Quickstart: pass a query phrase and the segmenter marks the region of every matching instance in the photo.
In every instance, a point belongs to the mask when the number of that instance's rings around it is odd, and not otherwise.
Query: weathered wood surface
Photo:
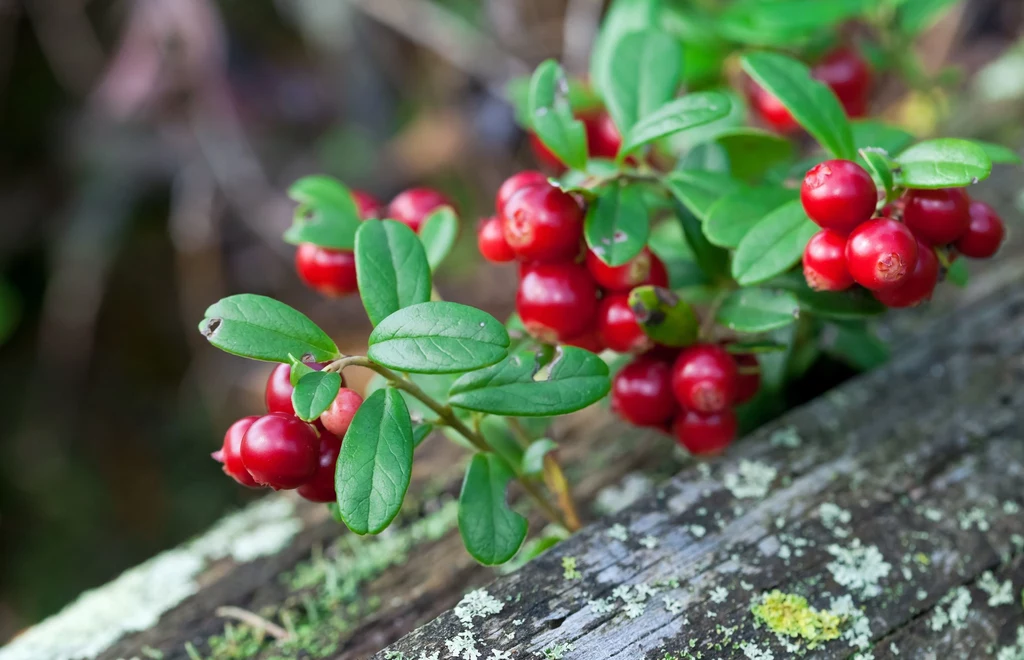
[[[340,532],[321,507],[310,507],[287,495],[272,496],[227,520],[196,541],[159,556],[35,628],[0,651],[0,660],[65,660],[75,658],[147,658],[159,653],[168,660],[189,658],[190,648],[201,658],[364,658],[456,604],[465,592],[493,580],[495,572],[475,565],[462,549],[454,527],[451,500],[461,476],[460,452],[442,443],[428,443],[419,451],[411,494],[416,496],[397,527],[380,538],[358,539]],[[574,416],[558,428],[563,456],[582,503],[591,501],[600,492],[605,503],[626,504],[651,481],[669,476],[683,465],[664,440],[611,422],[601,413]],[[934,324],[936,316],[966,305],[1024,277],[1024,237],[1019,231],[996,262],[979,264],[968,291],[947,289],[928,309],[892,316],[891,334],[898,341]],[[226,621],[215,613],[224,605],[245,608],[280,626],[287,622],[295,631],[294,642],[256,644],[249,626],[236,626],[234,642],[217,641],[224,636]],[[995,174],[983,194],[1014,220],[1012,205],[1019,184],[1015,172]]]
[[[786,658],[805,651],[809,657],[838,658],[874,649],[877,657],[995,657],[1024,657],[1024,647],[1016,647],[1019,629],[1024,635],[1021,589],[1024,585],[1024,370],[1024,290],[1015,285],[957,314],[903,351],[890,365],[861,377],[759,430],[726,459],[685,469],[654,495],[574,536],[514,574],[486,587],[502,610],[467,622],[455,609],[421,628],[374,658],[478,657],[472,652],[451,652],[472,645],[481,658]],[[846,614],[842,637],[811,650],[756,624],[750,606],[760,595],[775,589],[805,596],[813,607]]]

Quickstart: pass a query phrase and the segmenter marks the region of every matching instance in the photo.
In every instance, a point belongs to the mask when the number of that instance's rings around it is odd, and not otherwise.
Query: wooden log
[[[468,590],[493,580],[496,572],[476,565],[465,553],[455,530],[452,500],[461,476],[463,453],[442,443],[426,443],[418,454],[410,501],[396,527],[378,538],[358,538],[342,533],[321,507],[311,507],[287,495],[274,495],[226,519],[195,541],[163,554],[82,599],[0,650],[0,660],[125,659],[159,657],[169,660],[204,658],[365,658],[456,604]],[[665,440],[610,421],[607,414],[590,412],[567,419],[556,431],[580,502],[596,501],[606,505],[586,512],[590,517],[629,503],[684,465]],[[1024,240],[1019,233],[1000,258],[978,271],[967,291],[947,290],[925,311],[894,315],[889,331],[898,343],[934,325],[937,316],[958,309],[1024,278]],[[1012,172],[996,174],[983,195],[1010,217],[1018,184]],[[279,642],[265,632],[273,627],[243,624],[217,614],[225,605],[242,609],[286,630],[290,639]],[[414,660],[419,652],[401,651]]]

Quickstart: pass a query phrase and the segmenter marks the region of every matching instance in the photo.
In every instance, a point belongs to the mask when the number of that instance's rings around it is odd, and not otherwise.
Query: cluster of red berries
[[[291,366],[282,363],[272,371],[266,386],[265,398],[267,415],[245,417],[232,424],[226,432],[222,448],[211,455],[222,464],[224,472],[242,485],[254,488],[264,486],[279,490],[294,489],[307,500],[326,503],[335,501],[335,469],[342,441],[363,398],[353,390],[343,387],[327,410],[311,424],[296,417],[292,402]],[[314,368],[323,368],[318,364],[309,364]]]
[[[878,189],[868,172],[858,164],[847,160],[829,160],[808,171],[801,188],[801,199],[807,215],[822,228],[807,244],[803,257],[803,268],[808,285],[817,290],[840,291],[858,284],[871,291],[876,299],[889,307],[899,308],[913,306],[929,299],[939,280],[940,262],[935,248],[942,249],[950,261],[962,255],[973,258],[989,258],[998,250],[1005,232],[1001,219],[989,205],[979,201],[971,201],[964,189],[910,190],[898,200],[882,209],[880,216],[874,217],[878,199]]]
[[[752,399],[760,387],[759,362],[752,354],[730,354],[723,345],[702,343],[680,350],[672,350],[662,347],[636,358],[620,370],[613,379],[611,394],[611,407],[620,417],[637,426],[654,427],[669,431],[682,446],[695,455],[718,454],[734,440],[737,430],[737,419],[732,407]]]
[[[354,253],[350,250],[325,248],[311,243],[303,243],[298,246],[295,258],[295,266],[300,279],[309,287],[326,296],[339,297],[355,293],[358,289]],[[351,191],[361,219],[387,218],[399,221],[418,232],[426,218],[436,209],[452,203],[441,193],[429,188],[407,189],[395,197],[386,208],[370,194],[357,190]]]
[[[629,292],[635,287],[645,285],[668,286],[668,277],[664,263],[646,247],[626,264],[614,267],[605,264],[594,250],[586,248],[583,239],[584,207],[577,197],[551,184],[542,172],[524,170],[507,179],[498,190],[496,201],[497,215],[482,222],[478,230],[478,246],[482,255],[492,263],[519,261],[519,286],[516,301],[517,311],[524,326],[531,335],[545,342],[570,344],[598,352],[606,348],[619,352],[640,352],[652,346],[627,301]]]
[[[838,98],[848,116],[855,118],[866,115],[870,98],[872,77],[869,65],[856,50],[844,47],[830,52],[811,68],[812,77],[829,86]],[[752,81],[748,81],[747,93],[751,106],[766,125],[782,133],[791,133],[799,130],[799,125],[789,112],[775,96]]]

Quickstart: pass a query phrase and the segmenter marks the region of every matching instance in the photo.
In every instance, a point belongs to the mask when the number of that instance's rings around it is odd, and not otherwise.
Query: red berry
[[[567,169],[559,157],[550,150],[536,134],[531,132],[529,135],[529,143],[535,158],[541,166],[559,175]]]
[[[512,196],[521,189],[535,185],[548,183],[548,177],[544,173],[534,170],[525,170],[517,173],[505,180],[499,188],[496,196],[495,209],[499,216],[500,216],[505,205]]]
[[[520,260],[548,262],[571,261],[579,254],[583,227],[584,213],[574,198],[569,194],[551,185],[535,185],[519,190],[504,207],[502,218],[505,239]]]
[[[1001,219],[994,209],[985,202],[973,201],[969,205],[970,220],[967,232],[956,241],[955,246],[958,251],[967,257],[981,259],[988,258],[994,255],[1000,246],[1005,236],[1005,228]]]
[[[430,213],[441,206],[452,206],[448,198],[438,191],[428,188],[414,188],[403,191],[390,202],[387,211],[388,217],[403,223],[410,227],[414,232],[418,232],[423,222]]]
[[[874,213],[878,198],[877,186],[866,170],[853,161],[834,159],[818,164],[807,172],[801,188],[801,198],[804,209],[809,217],[822,228],[832,230],[847,235],[861,223],[869,219]]]
[[[591,157],[602,158],[615,158],[622,143],[622,137],[610,116],[603,112],[596,115],[590,115],[582,118],[587,138],[588,153]]]
[[[342,387],[326,411],[322,413],[319,419],[328,432],[339,437],[344,437],[358,409],[363,402],[363,397],[353,390]]]
[[[364,191],[353,189],[350,192],[359,212],[360,218],[364,220],[383,217],[384,211],[384,206],[380,201],[370,194]]]
[[[246,469],[257,483],[269,486],[276,490],[297,488],[312,477],[318,466],[320,440],[315,429],[295,416],[280,412],[275,412],[261,417],[252,423],[244,435],[241,446],[241,458]]]
[[[738,387],[738,373],[736,364],[729,353],[720,346],[708,344],[698,344],[685,349],[679,356],[673,366],[672,389],[677,400],[684,408],[706,414],[724,411],[735,401]]]
[[[754,398],[759,390],[761,382],[760,364],[755,355],[749,354],[739,354],[733,356],[737,366],[738,372],[737,389],[734,403],[739,404],[744,403]]]
[[[939,262],[934,249],[925,242],[918,240],[918,257],[915,267],[908,276],[893,288],[874,292],[874,297],[887,306],[893,308],[903,308],[917,305],[930,299],[938,282],[939,272]]]
[[[223,471],[241,485],[254,488],[259,486],[242,464],[241,453],[242,439],[248,429],[260,417],[256,416],[249,416],[240,419],[230,426],[225,434],[222,449],[212,455],[216,460],[222,463]]]
[[[651,263],[649,276],[643,284],[656,286],[665,288],[669,287],[669,275],[666,267],[664,263],[657,255],[652,252],[649,259]]]
[[[672,393],[671,384],[671,366],[666,362],[646,356],[640,356],[625,366],[615,375],[612,383],[611,400],[611,408],[621,417],[634,425],[659,427],[668,422],[679,409]]]
[[[561,341],[563,344],[584,349],[594,353],[600,353],[605,347],[602,343],[596,331],[590,331],[584,334]]]
[[[354,255],[351,251],[326,248],[309,243],[303,243],[298,246],[295,259],[296,270],[301,280],[308,286],[325,296],[338,297],[353,293],[358,290]]]
[[[694,455],[713,455],[721,453],[735,438],[737,431],[737,421],[733,410],[725,410],[719,414],[703,415],[693,411],[685,410],[677,415],[672,425],[672,432],[678,443]]]
[[[505,239],[501,221],[497,216],[482,220],[478,227],[477,240],[479,251],[485,259],[493,263],[503,263],[515,260],[515,254]]]
[[[336,466],[342,442],[338,437],[328,433],[321,435],[318,464],[314,474],[308,481],[297,488],[297,493],[307,500],[320,503],[336,502],[335,481]]]
[[[918,238],[932,245],[946,245],[955,241],[966,233],[971,221],[968,196],[962,188],[948,188],[935,190],[912,190],[907,194],[903,218],[906,225]]]
[[[598,335],[603,345],[609,349],[621,353],[642,351],[650,347],[652,343],[636,320],[636,316],[627,301],[628,295],[624,293],[615,293],[606,296],[600,303],[597,315]]]
[[[833,91],[843,106],[848,117],[860,117],[866,114],[870,95],[871,79],[871,71],[867,62],[857,51],[847,48],[840,48],[830,53],[812,68],[813,77],[827,84]]]
[[[797,131],[799,126],[787,109],[783,106],[779,99],[755,82],[750,81],[748,89],[748,95],[751,105],[764,123],[778,132],[786,134]]]
[[[845,251],[846,252],[847,237],[826,229],[818,232],[808,241],[803,254],[803,271],[808,285],[813,289],[821,291],[842,291],[852,286],[854,281],[847,267]]]
[[[848,238],[846,249],[847,268],[855,281],[868,289],[875,291],[896,286],[913,271],[917,260],[917,241],[906,226],[888,218],[879,218],[863,223]]]
[[[516,307],[524,326],[531,335],[549,343],[554,343],[580,336],[593,326],[597,310],[597,288],[585,268],[572,264],[529,264],[522,267]]]
[[[652,274],[652,260],[653,255],[648,248],[644,247],[641,252],[624,264],[617,266],[610,266],[602,261],[598,255],[592,250],[588,250],[586,254],[586,267],[599,285],[609,291],[628,291],[637,286],[644,284]]]

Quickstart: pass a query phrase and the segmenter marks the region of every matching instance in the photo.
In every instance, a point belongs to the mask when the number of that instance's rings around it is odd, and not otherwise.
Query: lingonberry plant
[[[373,327],[366,355],[341,355],[333,341],[304,315],[278,301],[255,295],[231,296],[210,307],[199,329],[216,347],[245,357],[280,363],[268,377],[265,416],[243,418],[230,427],[215,457],[241,485],[290,489],[315,502],[331,502],[338,518],[357,534],[380,533],[398,513],[410,481],[414,450],[435,429],[472,451],[460,498],[459,528],[468,551],[486,565],[507,561],[518,552],[527,534],[526,518],[506,504],[507,485],[514,479],[542,513],[569,532],[579,524],[553,442],[544,435],[552,417],[585,408],[610,394],[611,409],[631,424],[659,429],[695,455],[725,451],[740,429],[779,411],[787,383],[803,375],[825,349],[863,367],[880,353],[869,322],[889,308],[909,307],[928,300],[942,279],[965,285],[963,258],[991,258],[1006,233],[997,213],[966,190],[989,175],[994,162],[1017,163],[1017,155],[997,145],[952,137],[919,141],[899,128],[868,118],[874,78],[904,72],[915,86],[928,85],[905,46],[944,3],[931,0],[739,0],[717,4],[613,1],[595,45],[588,77],[570,79],[555,60],[543,62],[529,79],[514,82],[509,93],[541,167],[509,176],[496,193],[494,215],[478,224],[478,247],[487,261],[518,262],[517,313],[504,324],[480,310],[438,298],[431,274],[451,250],[459,220],[445,195],[423,187],[402,192],[387,205],[326,176],[302,178],[289,191],[299,206],[284,239],[297,245],[296,270],[307,285],[329,297],[358,293]],[[377,372],[366,400],[344,386],[344,371],[357,366]]]

